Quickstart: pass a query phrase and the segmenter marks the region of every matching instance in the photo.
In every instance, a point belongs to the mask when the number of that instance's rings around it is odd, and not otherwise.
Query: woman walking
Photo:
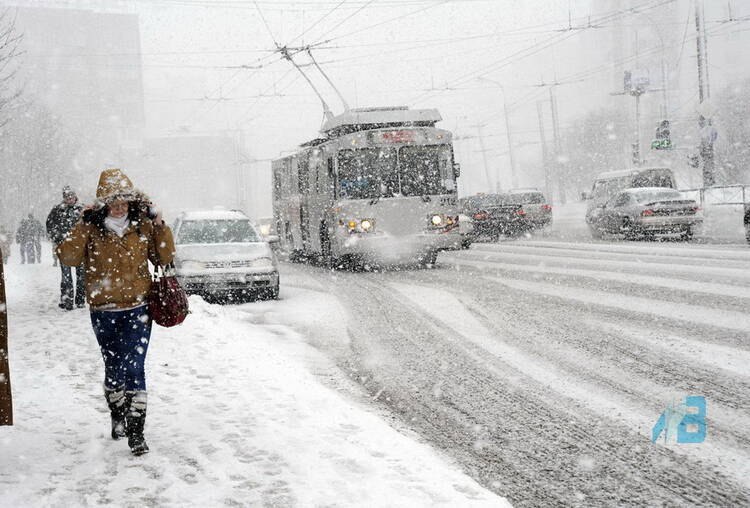
[[[101,173],[96,193],[97,200],[94,208],[84,211],[81,219],[57,250],[61,262],[72,267],[84,264],[87,302],[90,308],[92,325],[103,357],[105,369],[104,389],[111,416],[111,433],[113,440],[127,436],[131,451],[135,456],[149,452],[143,433],[146,415],[147,397],[144,367],[151,331],[151,323],[146,302],[151,283],[148,261],[163,266],[173,262],[174,245],[171,231],[158,214],[152,214],[148,198],[134,188],[128,177],[120,169],[108,169]]]

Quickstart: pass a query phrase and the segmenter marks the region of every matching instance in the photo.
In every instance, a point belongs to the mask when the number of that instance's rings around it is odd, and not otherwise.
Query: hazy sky
[[[457,142],[457,153],[465,169],[465,190],[484,184],[476,125],[482,125],[489,164],[508,178],[507,144],[501,88],[479,76],[503,83],[509,105],[511,129],[523,185],[539,185],[523,171],[539,163],[537,101],[548,98],[548,90],[533,85],[556,80],[567,84],[556,87],[562,127],[588,109],[606,104],[620,105],[626,115],[633,104],[610,94],[615,84],[609,49],[614,28],[620,22],[626,32],[640,32],[639,52],[653,55],[655,29],[677,44],[666,49],[675,103],[695,88],[693,1],[634,0],[629,2],[576,0],[400,0],[297,1],[159,0],[132,4],[141,16],[147,114],[152,131],[162,134],[185,126],[194,132],[242,131],[253,158],[270,159],[316,135],[322,119],[321,103],[291,64],[272,51],[276,44],[293,46],[314,45],[313,54],[352,106],[397,105],[439,108],[444,118],[442,125],[464,139]],[[750,29],[746,21],[719,23],[728,18],[730,6],[734,18],[750,15],[750,2],[707,0],[706,17],[709,21],[712,83],[717,88],[747,75],[747,66],[736,66]],[[335,113],[342,110],[341,101],[313,68],[305,67]],[[636,7],[640,10],[598,23],[622,9]],[[636,47],[625,48],[624,57],[633,57]],[[310,62],[303,53],[295,57],[300,64]],[[656,97],[644,106],[659,109]],[[574,29],[589,25],[589,16],[596,28]]]
[[[440,125],[454,132],[457,159],[464,169],[459,189],[464,194],[488,189],[483,154],[487,159],[492,184],[510,185],[508,146],[503,106],[506,101],[521,186],[541,186],[539,130],[537,103],[542,101],[548,141],[551,137],[549,118],[549,89],[538,84],[560,82],[556,87],[562,131],[584,112],[607,105],[616,107],[629,119],[633,114],[633,99],[615,96],[623,68],[643,67],[650,71],[653,87],[661,87],[660,61],[663,55],[668,75],[670,114],[678,130],[694,129],[696,90],[694,0],[114,0],[110,1],[80,0],[67,5],[134,13],[140,17],[147,131],[153,137],[185,132],[209,134],[224,133],[242,138],[255,163],[251,171],[264,176],[255,194],[268,201],[269,160],[316,136],[323,117],[320,101],[298,72],[275,51],[276,45],[295,47],[311,45],[313,54],[352,107],[400,105],[438,108],[444,119]],[[750,2],[737,0],[705,0],[710,55],[709,68],[712,90],[738,84],[750,74],[744,51],[750,41]],[[650,129],[658,119],[663,94],[654,92],[643,97],[644,127]],[[342,103],[316,70],[304,67],[335,113],[342,112]],[[27,5],[65,5],[64,1],[18,2]],[[305,53],[294,57],[299,64],[310,63]],[[481,128],[485,150],[481,153],[478,135]],[[616,50],[613,41],[618,37],[622,42]]]

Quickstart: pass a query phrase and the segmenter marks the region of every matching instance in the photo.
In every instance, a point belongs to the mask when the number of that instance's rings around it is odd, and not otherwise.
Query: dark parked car
[[[599,238],[605,233],[622,234],[629,238],[642,237],[652,237],[657,234],[680,234],[685,240],[692,239],[694,228],[702,223],[703,218],[698,205],[694,200],[684,198],[678,190],[658,187],[628,189],[619,193],[611,200],[591,212],[589,224],[593,236]]]
[[[521,205],[525,213],[524,217],[532,228],[541,228],[549,225],[552,221],[552,208],[541,191],[534,189],[513,189],[508,192],[508,202],[515,203]]]
[[[543,194],[536,192],[492,194],[481,194],[461,199],[463,214],[471,218],[472,223],[471,234],[474,238],[488,237],[497,240],[500,235],[517,236],[538,226],[549,223],[550,217],[545,216],[552,211],[546,203],[537,203],[540,195],[543,202]],[[546,205],[547,209],[543,210],[541,205]],[[532,213],[527,212],[528,208]]]
[[[750,244],[750,204],[746,204],[748,205],[745,205],[744,224],[746,237],[747,242]]]

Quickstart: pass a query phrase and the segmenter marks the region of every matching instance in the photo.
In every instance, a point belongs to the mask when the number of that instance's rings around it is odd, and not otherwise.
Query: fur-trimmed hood
[[[108,204],[117,199],[122,199],[128,201],[140,201],[147,202],[148,198],[140,191],[134,187],[131,181],[125,173],[120,168],[112,168],[102,171],[100,176],[96,192],[96,200],[103,205]]]

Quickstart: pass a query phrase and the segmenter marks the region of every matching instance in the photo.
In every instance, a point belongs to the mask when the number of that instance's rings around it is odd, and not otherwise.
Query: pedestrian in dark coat
[[[12,235],[0,224],[0,249],[2,252],[2,263],[7,264],[8,259],[10,255],[10,249],[12,242]]]
[[[91,320],[105,365],[104,389],[111,416],[111,434],[114,440],[127,435],[131,453],[140,455],[149,451],[143,434],[147,404],[145,370],[145,360],[151,333],[151,320],[148,313],[147,296],[152,283],[148,263],[165,266],[173,261],[174,245],[171,231],[161,218],[160,213],[153,213],[147,198],[135,189],[126,175],[119,168],[102,171],[97,190],[97,207],[84,211],[81,220],[57,249],[60,261],[69,266],[84,264],[86,272],[86,295],[91,311]]]
[[[63,201],[59,204],[52,208],[46,220],[47,235],[55,246],[55,250],[73,228],[80,218],[83,208],[78,202],[77,194],[68,186],[64,186],[63,191]],[[80,307],[85,306],[85,292],[83,264],[75,267],[76,287],[74,292],[71,267],[60,262],[61,274],[61,281],[60,288],[61,294],[59,306],[65,310],[73,310],[73,305]],[[54,250],[52,255],[56,256]]]
[[[7,314],[3,268],[3,264],[0,262],[0,425],[13,425],[12,401],[9,366],[8,361],[8,341]],[[2,252],[0,252],[0,257],[2,256]]]
[[[27,217],[21,221],[16,234],[16,242],[19,244],[21,253],[21,263],[41,263],[40,250],[41,252],[41,237],[44,233],[44,229],[39,221],[35,219],[32,213],[29,213]]]

